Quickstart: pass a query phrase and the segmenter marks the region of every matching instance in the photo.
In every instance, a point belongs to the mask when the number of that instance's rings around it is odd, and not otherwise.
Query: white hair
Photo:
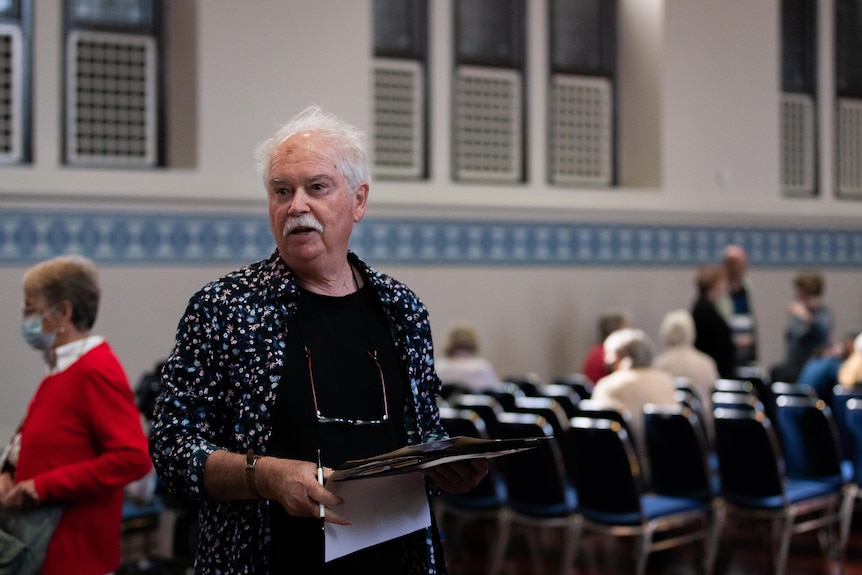
[[[612,332],[604,341],[603,346],[607,363],[629,357],[632,368],[647,367],[652,364],[654,354],[651,343],[647,335],[641,329],[625,328]]]
[[[678,309],[667,313],[663,319],[660,328],[660,334],[665,345],[669,347],[684,345],[690,345],[694,343],[696,334],[696,328],[691,314],[686,309]]]
[[[266,180],[272,158],[278,146],[294,134],[300,132],[315,132],[335,142],[338,147],[335,151],[340,157],[340,171],[347,181],[351,194],[361,183],[370,183],[365,146],[364,133],[333,114],[323,111],[318,105],[313,105],[300,112],[257,147],[255,154],[257,170]]]

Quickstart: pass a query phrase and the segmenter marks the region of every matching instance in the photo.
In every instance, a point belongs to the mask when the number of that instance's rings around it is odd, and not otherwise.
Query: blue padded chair
[[[511,383],[518,387],[522,391],[525,396],[536,397],[540,396],[540,389],[544,384],[540,377],[534,373],[527,373],[520,375],[512,375],[504,378],[503,381],[507,383]]]
[[[636,574],[641,575],[645,572],[649,555],[654,551],[676,547],[702,540],[704,545],[704,565],[707,575],[712,574],[714,553],[712,546],[708,503],[693,497],[679,497],[645,492],[642,487],[641,470],[635,450],[626,431],[618,421],[598,418],[576,417],[571,420],[569,443],[575,465],[575,485],[578,495],[580,513],[583,518],[582,531],[590,531],[615,537],[622,536],[639,538]],[[575,534],[580,539],[581,531]]]
[[[780,396],[785,395],[807,397],[814,399],[818,398],[816,391],[812,386],[801,383],[777,381],[771,384],[770,387],[774,398],[776,399]]]
[[[493,437],[495,432],[495,428],[499,414],[504,412],[503,407],[498,400],[490,395],[479,393],[470,393],[457,396],[449,403],[450,407],[457,409],[469,409],[479,414],[484,423],[485,429],[489,436]]]
[[[712,394],[712,400],[713,410],[720,408],[743,409],[762,413],[766,414],[766,409],[762,402],[753,394],[741,392],[727,391],[717,391]]]
[[[697,391],[688,386],[678,386],[675,392],[675,396],[680,405],[689,409],[694,413],[697,418],[697,422],[707,442],[707,450],[712,451],[711,413],[712,409],[710,396],[710,407],[706,408]]]
[[[627,410],[612,406],[599,404],[591,400],[581,400],[578,405],[578,411],[575,417],[584,417],[602,419],[609,419],[618,422],[626,431],[630,441],[634,447],[641,470],[640,478],[643,483],[643,488],[648,489],[649,482],[648,471],[642,464],[646,457],[645,448],[637,440],[632,431],[632,420],[633,414]],[[567,467],[574,468],[575,463],[571,461],[571,450],[567,450],[565,455],[567,462]]]
[[[556,400],[566,413],[567,418],[575,417],[577,410],[577,405],[581,398],[577,392],[569,386],[557,384],[551,384],[540,387],[539,392],[541,397],[547,397]]]
[[[525,397],[526,394],[521,387],[514,383],[510,382],[503,382],[499,389],[494,389],[482,390],[480,393],[492,396],[500,403],[504,410],[510,410],[514,405],[516,397]]]
[[[644,408],[644,433],[650,465],[653,491],[660,494],[697,498],[712,504],[718,496],[719,490],[717,471],[710,461],[710,451],[698,414],[686,406],[647,404]]]
[[[842,445],[842,449],[845,456],[848,460],[852,460],[854,455],[854,449],[851,435],[846,424],[847,402],[852,399],[862,399],[862,385],[848,387],[838,384],[833,389],[832,408]]]
[[[785,473],[791,478],[821,480],[843,485],[853,480],[853,469],[852,462],[844,458],[838,430],[830,409],[816,395],[807,395],[803,391],[803,395],[776,394],[775,423],[786,467]]]
[[[573,373],[566,376],[558,378],[554,381],[554,384],[569,386],[581,399],[590,399],[592,390],[594,383],[586,375],[579,373]]]
[[[451,530],[447,532],[445,538],[454,543],[459,540],[460,530],[465,522],[474,519],[492,519],[495,523],[495,527],[499,525],[500,517],[507,501],[506,487],[496,465],[496,460],[492,458],[488,460],[489,466],[488,473],[476,487],[466,493],[454,494],[442,493],[433,500],[437,523],[442,529],[444,518],[450,516],[455,520],[450,522]],[[441,422],[450,437],[463,436],[490,439],[484,421],[478,413],[472,410],[440,407]],[[492,543],[491,559],[495,556]]]
[[[819,529],[821,541],[833,561],[840,562],[843,552],[841,538],[835,536],[841,526],[841,502],[844,488],[835,482],[792,478],[784,474],[785,463],[777,436],[770,419],[762,412],[740,409],[716,408],[714,417],[722,499],[727,507],[727,517],[768,521],[771,528],[769,560],[777,575],[784,574],[791,538],[795,534]]]
[[[535,448],[499,457],[497,463],[505,483],[508,495],[507,504],[501,515],[495,552],[490,571],[492,575],[499,573],[506,555],[513,527],[517,525],[544,528],[562,528],[566,531],[561,563],[561,573],[566,574],[574,561],[575,548],[567,543],[576,540],[571,534],[578,530],[580,517],[577,513],[577,495],[566,475],[561,450],[553,436],[554,432],[552,425],[543,416],[530,413],[507,413],[499,415],[495,438],[506,439],[533,437],[549,438]],[[537,572],[539,554],[536,548],[535,529],[524,530],[530,545]]]
[[[555,437],[558,439],[562,438],[564,431],[569,427],[569,418],[565,410],[562,406],[556,399],[548,397],[527,396],[525,397],[516,397],[513,405],[505,410],[514,413],[530,413],[541,415],[546,418],[553,428]]]
[[[856,499],[862,498],[862,397],[849,397],[843,404],[844,424],[850,460],[853,467],[853,480],[849,483],[853,498],[847,503],[850,508],[844,518],[846,522],[842,528],[842,543],[846,545],[849,536],[850,524]]]

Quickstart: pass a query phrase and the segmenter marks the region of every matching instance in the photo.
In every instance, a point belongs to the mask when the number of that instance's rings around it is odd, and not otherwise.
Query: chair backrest
[[[564,385],[569,387],[572,389],[579,395],[580,399],[590,399],[592,390],[594,383],[585,375],[581,373],[573,373],[566,376],[558,378],[554,381],[555,384]]]
[[[542,397],[548,397],[556,400],[565,411],[569,419],[577,413],[577,405],[581,398],[579,394],[569,386],[557,384],[550,384],[540,387],[539,392]]]
[[[644,434],[646,441],[646,450],[649,460],[651,488],[658,494],[708,499],[716,495],[711,476],[707,439],[698,415],[690,409],[682,405],[677,406],[648,404],[644,408]]]
[[[535,374],[529,373],[528,374],[507,376],[503,380],[504,382],[514,384],[525,395],[535,397],[540,395],[539,390],[543,383],[539,376]]]
[[[516,397],[525,397],[526,395],[522,389],[515,383],[503,381],[500,389],[493,389],[483,390],[481,393],[494,397],[500,404],[504,410],[510,410],[514,403]]]
[[[851,397],[846,401],[845,408],[845,427],[853,463],[856,484],[862,486],[862,398]]]
[[[848,387],[838,384],[833,389],[832,409],[841,440],[843,453],[846,458],[853,459],[855,448],[850,431],[847,426],[847,404],[850,399],[862,399],[862,385],[858,386]]]
[[[562,437],[563,431],[569,427],[569,418],[561,405],[556,399],[548,397],[536,397],[529,396],[525,397],[516,397],[514,404],[511,408],[507,410],[515,413],[532,413],[543,416],[550,422],[554,429],[554,433],[557,438]]]
[[[762,403],[754,394],[742,392],[722,391],[717,391],[712,394],[712,400],[713,410],[724,407],[724,408],[741,409],[765,413],[765,409]]]
[[[578,403],[578,412],[575,417],[585,417],[597,419],[609,419],[617,422],[623,427],[627,434],[628,440],[634,447],[641,464],[646,456],[643,450],[643,446],[639,444],[637,439],[632,432],[632,423],[631,419],[634,415],[627,411],[616,408],[595,403],[593,400],[583,400]],[[567,464],[570,468],[575,465],[567,456]],[[646,482],[646,474],[642,468],[642,477]]]
[[[476,411],[469,409],[459,409],[448,407],[441,407],[439,411],[442,425],[450,437],[462,436],[486,439],[490,438],[483,419]],[[489,471],[479,484],[467,493],[454,496],[454,500],[468,498],[474,501],[480,501],[489,506],[502,504],[506,498],[505,486],[499,473],[494,459],[489,459]]]
[[[576,417],[571,420],[571,427],[568,433],[574,466],[574,484],[578,495],[579,509],[586,517],[597,518],[604,513],[632,513],[641,516],[641,500],[643,480],[638,457],[627,432],[618,421],[594,417]]]
[[[769,419],[764,413],[751,410],[719,407],[714,410],[715,442],[721,486],[721,492],[724,498],[730,502],[745,501],[753,497],[784,496],[783,477],[784,465],[777,437]]]
[[[538,447],[497,458],[498,467],[503,477],[508,493],[509,505],[515,510],[527,514],[546,515],[550,513],[565,514],[572,511],[571,491],[568,487],[561,450],[556,440],[550,439],[539,443]],[[552,426],[544,416],[528,413],[512,413],[506,412],[499,415],[495,438],[508,439],[535,437],[552,438],[554,431]]]
[[[771,390],[775,399],[779,396],[786,395],[806,397],[814,399],[818,398],[816,391],[810,385],[799,383],[776,381],[771,384]]]
[[[450,402],[450,406],[457,409],[469,409],[477,412],[484,422],[487,433],[493,438],[498,415],[504,411],[502,406],[497,399],[490,395],[482,393],[460,394]]]
[[[774,422],[778,433],[788,477],[803,479],[836,478],[840,480],[842,453],[838,431],[829,408],[823,401],[806,395],[776,395]]]
[[[732,379],[723,378],[716,380],[713,391],[720,392],[728,392],[747,393],[751,394],[755,392],[754,386],[750,381],[741,379]]]

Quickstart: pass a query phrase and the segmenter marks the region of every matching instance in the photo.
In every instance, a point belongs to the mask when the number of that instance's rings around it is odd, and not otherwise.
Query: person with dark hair
[[[771,381],[796,382],[805,363],[819,350],[823,350],[830,345],[834,323],[833,313],[823,300],[825,284],[822,274],[816,270],[802,270],[793,278],[794,297],[787,307],[788,318],[784,333],[785,357],[783,362],[774,366],[771,371]]]
[[[276,246],[271,256],[221,277],[194,294],[178,325],[176,341],[162,373],[162,390],[156,404],[150,449],[159,476],[171,492],[189,494],[200,502],[200,534],[194,570],[200,575],[305,572],[322,573],[445,574],[442,542],[432,515],[429,526],[325,563],[323,523],[346,527],[351,521],[338,507],[345,502],[327,483],[335,466],[413,445],[446,438],[437,403],[442,384],[434,369],[434,353],[428,311],[417,295],[404,284],[370,267],[348,248],[352,230],[366,212],[370,183],[362,132],[314,105],[296,115],[256,150],[266,192],[270,227]],[[441,490],[459,494],[476,486],[489,469],[485,459],[451,462],[421,471],[418,498],[426,498]]]
[[[24,307],[21,328],[24,340],[43,355],[48,369],[30,403],[26,415],[15,436],[9,458],[0,473],[0,503],[4,509],[28,511],[57,505],[62,511],[46,548],[41,575],[102,575],[116,571],[121,560],[121,524],[125,485],[146,475],[152,466],[147,450],[147,441],[127,376],[116,355],[103,337],[91,334],[99,308],[100,290],[96,265],[82,256],[61,256],[35,264],[23,276]]]
[[[692,308],[691,313],[695,326],[695,348],[710,356],[715,361],[720,377],[725,378],[736,378],[736,351],[730,326],[718,310],[717,303],[724,290],[724,278],[722,269],[714,265],[703,265],[696,271],[695,282],[697,296]]]

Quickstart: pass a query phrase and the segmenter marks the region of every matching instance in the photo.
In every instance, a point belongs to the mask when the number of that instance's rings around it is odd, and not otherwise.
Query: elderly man
[[[436,525],[368,548],[324,564],[320,510],[325,507],[325,521],[342,526],[350,521],[339,509],[342,499],[319,483],[317,473],[320,456],[328,478],[334,465],[445,437],[435,402],[441,386],[434,368],[431,334],[426,307],[408,287],[370,267],[347,249],[352,228],[365,214],[369,183],[361,132],[313,106],[299,114],[258,148],[258,160],[268,197],[269,219],[277,249],[268,259],[249,265],[205,286],[193,296],[178,326],[176,343],[162,374],[163,390],[157,402],[150,451],[161,478],[171,491],[189,494],[200,500],[200,536],[195,568],[197,573],[373,572],[378,573],[446,573]],[[460,493],[476,486],[488,469],[484,459],[442,465],[426,472],[428,494],[437,489]]]
[[[739,245],[732,244],[725,247],[723,254],[722,263],[726,284],[726,290],[716,304],[732,331],[736,357],[735,362],[736,367],[754,366],[758,360],[757,338],[757,326],[752,304],[751,288],[746,275],[748,264],[747,254],[744,248]]]
[[[632,430],[637,445],[641,446],[645,445],[643,426],[643,409],[646,404],[677,405],[676,390],[673,378],[668,372],[652,367],[654,354],[651,342],[641,329],[625,328],[611,333],[604,343],[606,362],[612,369],[610,374],[600,379],[595,385],[591,398],[596,405],[615,407],[626,411],[631,415]]]

